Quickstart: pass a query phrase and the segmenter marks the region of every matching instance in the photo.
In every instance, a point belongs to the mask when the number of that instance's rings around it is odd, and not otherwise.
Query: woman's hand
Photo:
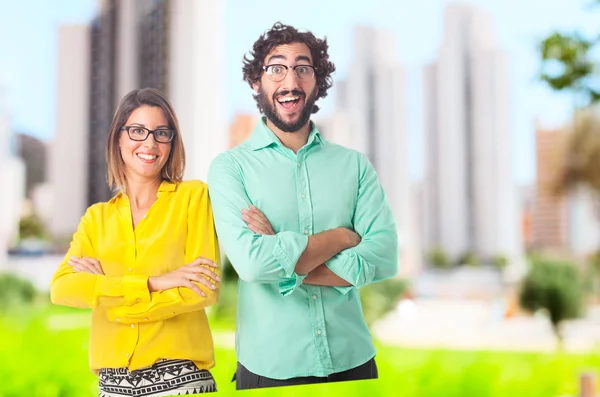
[[[68,264],[71,265],[76,272],[87,272],[93,274],[105,275],[104,274],[102,267],[99,261],[93,258],[83,257],[84,258],[71,257]]]
[[[161,291],[181,287],[187,287],[203,297],[207,295],[193,282],[197,282],[213,290],[217,287],[209,281],[205,276],[217,283],[221,279],[211,269],[216,269],[217,264],[210,260],[202,257],[199,257],[191,263],[173,271],[160,276],[153,276],[148,278],[148,285],[150,292]]]

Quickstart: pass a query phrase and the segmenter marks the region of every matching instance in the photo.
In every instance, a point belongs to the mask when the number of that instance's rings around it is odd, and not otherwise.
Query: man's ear
[[[255,92],[258,93],[260,86],[260,82],[258,81],[253,83],[252,82],[252,87]]]

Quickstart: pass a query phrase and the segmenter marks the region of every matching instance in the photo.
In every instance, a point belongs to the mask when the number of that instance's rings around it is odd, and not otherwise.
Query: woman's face
[[[137,139],[143,139],[146,133],[142,128],[149,130],[159,130],[157,133],[164,136],[170,128],[167,120],[161,108],[143,105],[134,110],[125,123],[125,127],[131,127],[128,132],[122,129],[119,144],[122,158],[125,165],[125,176],[136,175],[143,178],[153,179],[160,177],[161,171],[168,159],[170,153],[172,142],[165,143],[157,142],[153,134],[149,132],[145,140],[134,140]]]

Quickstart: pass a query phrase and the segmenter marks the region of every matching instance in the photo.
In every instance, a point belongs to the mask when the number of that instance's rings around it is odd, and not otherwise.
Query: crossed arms
[[[338,287],[344,294],[352,287],[359,288],[370,283],[393,277],[398,272],[398,242],[395,221],[389,205],[371,164],[364,157],[359,174],[359,189],[353,216],[354,231],[343,228],[337,228],[310,236],[288,231],[273,232],[269,222],[259,210],[252,207],[243,182],[239,166],[228,151],[213,160],[208,176],[209,190],[215,216],[215,224],[219,239],[241,279],[253,283],[278,283],[282,294],[286,294],[302,283]]]

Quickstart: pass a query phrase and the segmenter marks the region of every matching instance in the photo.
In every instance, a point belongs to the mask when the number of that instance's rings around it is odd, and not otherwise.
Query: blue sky
[[[265,0],[259,3],[245,0],[224,0],[224,111],[228,122],[236,111],[256,111],[249,88],[241,79],[241,58],[259,35],[277,20],[311,30],[319,36],[327,36],[330,46],[330,55],[338,67],[334,79],[344,79],[352,56],[352,27],[361,24],[391,30],[397,38],[396,48],[390,48],[407,71],[408,132],[411,149],[411,175],[422,177],[423,157],[421,71],[424,64],[434,61],[442,39],[444,0],[422,0],[418,2],[402,0],[373,0],[353,4],[340,0],[305,0],[299,3]],[[514,166],[516,179],[520,183],[531,182],[535,176],[534,165],[533,131],[535,118],[548,125],[556,125],[568,119],[571,103],[568,97],[553,94],[534,79],[539,65],[535,48],[538,39],[554,29],[571,30],[576,28],[585,33],[594,34],[600,10],[589,12],[586,7],[592,0],[471,0],[466,2],[480,7],[493,14],[498,45],[511,55]],[[54,134],[56,101],[56,52],[57,26],[62,23],[85,23],[95,15],[97,2],[93,0],[0,0],[0,86],[5,86],[13,126],[16,131],[23,131],[47,140]],[[321,103],[324,115],[333,109],[335,86],[330,95]]]

